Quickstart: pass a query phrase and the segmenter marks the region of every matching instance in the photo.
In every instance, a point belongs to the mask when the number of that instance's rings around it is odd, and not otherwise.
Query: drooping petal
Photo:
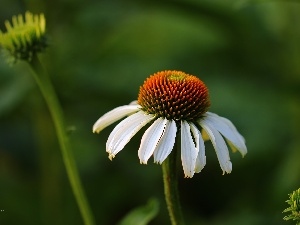
[[[131,102],[130,101],[129,105],[138,105],[138,101],[136,100],[135,100]]]
[[[138,151],[138,155],[140,160],[140,163],[147,164],[148,159],[150,158],[158,144],[163,134],[166,127],[167,121],[167,119],[159,118],[155,120],[155,121],[146,131],[143,136],[141,142],[140,147]]]
[[[106,150],[109,154],[109,158],[111,159],[120,151],[124,148],[124,147],[137,132],[144,126],[149,122],[154,119],[154,115],[148,114],[150,115],[148,115],[141,111],[138,112],[128,117],[119,123],[110,134],[106,144]]]
[[[232,169],[232,165],[230,161],[229,152],[226,144],[223,138],[219,132],[208,122],[207,122],[205,118],[200,121],[199,122],[200,126],[206,131],[209,136],[212,143],[216,152],[218,160],[219,160],[220,166],[223,171],[223,175],[226,171],[226,173],[230,173]]]
[[[232,122],[227,119],[223,117],[221,117],[216,114],[208,112],[207,114],[206,112],[206,121],[208,122],[224,136],[229,142],[229,147],[231,144],[236,148],[232,148],[233,150],[237,149],[242,155],[243,157],[247,152],[247,148],[245,144],[245,140],[242,136],[237,130],[235,126],[232,123]]]
[[[201,133],[197,127],[192,123],[190,123],[190,127],[195,141],[196,147],[198,153],[196,161],[195,170],[196,173],[199,173],[203,169],[206,164],[205,148],[204,141],[202,137]]]
[[[182,120],[181,123],[181,156],[182,164],[185,176],[185,177],[189,178],[193,177],[195,170],[196,160],[198,153],[198,149],[195,147],[190,130],[190,126],[187,122]]]
[[[175,141],[176,134],[177,130],[176,124],[174,120],[167,120],[167,123],[163,134],[155,150],[153,155],[154,157],[154,162],[159,163],[161,164],[167,157],[171,152],[173,148]]]
[[[138,105],[124,105],[126,106],[121,106],[114,109],[106,113],[97,120],[93,126],[93,130],[94,134],[95,132],[99,133],[102,130],[108,126],[124,117],[136,112],[140,110],[140,106]]]

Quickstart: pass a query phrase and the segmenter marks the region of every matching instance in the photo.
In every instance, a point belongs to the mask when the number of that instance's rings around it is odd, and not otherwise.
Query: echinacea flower
[[[31,61],[33,55],[42,51],[47,47],[47,42],[45,34],[46,22],[44,15],[45,14],[35,15],[29,12],[26,12],[24,18],[22,14],[12,17],[12,23],[5,21],[6,30],[3,34],[0,30],[0,46],[8,52],[12,58],[11,62],[12,61],[14,62],[19,59]]]
[[[201,132],[201,128],[205,131],[212,143],[217,155],[223,173],[230,173],[232,169],[228,148],[224,140],[224,137],[233,151],[237,150],[244,156],[247,152],[245,140],[229,120],[207,111],[210,104],[208,90],[204,83],[196,77],[180,71],[163,71],[154,74],[148,78],[140,88],[137,102],[118,107],[108,112],[98,119],[93,127],[93,131],[98,133],[106,127],[123,118],[127,117],[116,126],[110,134],[106,144],[106,150],[109,154],[110,159],[114,158],[117,153],[121,151],[124,147],[137,132],[148,123],[152,123],[143,135],[138,152],[138,156],[141,164],[147,164],[148,159],[153,155],[155,162],[160,164],[166,159],[173,149],[176,135],[180,135],[181,139],[181,159],[185,177],[193,177],[194,173],[200,172],[206,164],[205,147]]]
[[[285,201],[291,206],[283,211],[283,212],[287,212],[291,214],[282,218],[285,220],[293,220],[297,221],[296,225],[300,225],[300,188],[294,191],[290,194],[289,195],[289,200]]]

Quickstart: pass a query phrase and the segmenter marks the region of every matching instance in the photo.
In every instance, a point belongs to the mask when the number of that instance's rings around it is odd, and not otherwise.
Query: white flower
[[[139,130],[151,121],[154,121],[151,126],[147,129],[142,138],[138,153],[141,164],[147,164],[148,159],[153,155],[154,161],[161,164],[172,151],[175,141],[176,134],[178,130],[175,120],[168,120],[164,118],[155,118],[155,115],[147,114],[141,110],[141,106],[137,105],[126,105],[118,107],[99,118],[93,127],[93,131],[98,133],[106,127],[124,117],[129,116],[119,123],[110,134],[106,144],[106,150],[109,154],[110,159],[114,158],[116,154],[124,148],[124,147]],[[206,163],[205,148],[204,142],[198,126],[202,127],[208,135],[215,149],[223,173],[230,173],[232,169],[232,165],[230,160],[228,148],[222,136],[233,146],[244,156],[247,152],[244,138],[239,133],[231,122],[227,119],[210,112],[204,114],[203,118],[194,123],[181,120],[181,158],[184,171],[186,177],[193,177],[194,173],[200,172],[204,167]]]
[[[163,101],[154,106],[160,110],[150,114],[146,106],[149,106],[149,99],[157,104],[157,100],[154,101],[149,90],[153,90],[157,94],[155,89],[149,83],[148,79],[141,88],[138,102],[142,102],[142,105],[135,102],[128,105],[118,107],[105,114],[97,120],[93,127],[93,132],[98,133],[106,127],[119,120],[125,117],[113,130],[109,136],[106,145],[106,150],[109,154],[110,159],[114,158],[117,153],[121,151],[124,147],[137,132],[148,123],[152,123],[143,135],[138,152],[138,156],[141,164],[147,164],[149,159],[153,154],[154,162],[161,164],[166,159],[173,149],[176,135],[180,135],[181,141],[181,159],[185,177],[193,177],[194,173],[200,172],[204,167],[206,163],[205,148],[204,141],[200,131],[201,127],[205,131],[212,143],[217,155],[223,173],[230,173],[232,169],[232,164],[230,160],[228,148],[224,140],[224,137],[233,151],[238,150],[244,156],[247,152],[244,138],[240,134],[232,123],[227,119],[210,112],[202,112],[200,116],[185,119],[190,114],[183,110],[189,106],[176,107],[172,103],[169,111],[161,110],[165,106],[170,105],[169,102]],[[163,78],[167,74],[169,80],[174,81],[174,74],[182,76],[182,72],[172,71],[164,71]],[[168,90],[161,94],[165,98],[169,100],[170,96],[166,97],[166,93],[173,93],[169,90],[170,84]],[[184,93],[183,99],[186,101],[188,94]],[[204,109],[210,104],[206,100]],[[140,99],[147,98],[147,104]],[[203,87],[201,87],[201,96],[203,96]],[[203,109],[203,101],[200,101],[202,105],[199,109]],[[150,79],[156,78],[157,74],[149,78]],[[176,95],[182,93],[175,91]],[[176,77],[176,82],[181,78]],[[174,113],[174,107],[178,112]],[[177,86],[172,83],[171,87]],[[156,83],[158,79],[153,79]],[[192,104],[196,99],[192,99]],[[152,89],[145,90],[150,87]],[[185,87],[185,91],[189,88]],[[154,107],[150,107],[152,111]],[[191,96],[194,96],[194,91]]]

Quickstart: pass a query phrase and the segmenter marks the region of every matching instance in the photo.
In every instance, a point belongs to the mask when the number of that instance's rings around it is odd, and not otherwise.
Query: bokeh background
[[[150,159],[147,166],[139,164],[137,153],[142,132],[135,136],[125,148],[112,162],[107,157],[105,142],[113,127],[109,127],[98,135],[92,133],[92,124],[104,113],[118,106],[127,104],[137,98],[139,87],[148,76],[158,71],[169,69],[181,70],[197,76],[204,81],[210,90],[211,102],[211,111],[230,119],[246,139],[248,154],[243,159],[239,153],[230,153],[234,171],[229,175],[223,175],[210,141],[206,143],[207,164],[201,173],[197,174],[191,179],[184,179],[182,169],[179,185],[184,215],[188,225],[206,224],[211,225],[238,225],[295,224],[282,220],[288,194],[300,186],[300,2],[296,0],[198,0],[178,1],[159,0],[139,1],[53,0],[49,1],[27,0],[0,0],[0,29],[4,32],[4,21],[19,13],[29,10],[34,13],[45,12],[50,46],[40,57],[50,74],[63,107],[73,149],[86,192],[98,224],[104,225],[117,224],[131,209],[146,204],[152,197],[160,202],[159,213],[150,224],[170,224],[164,200],[161,167]],[[0,225],[67,224],[78,225],[83,224],[67,178],[49,112],[31,75],[28,65],[22,62],[10,67],[2,56],[0,65]]]

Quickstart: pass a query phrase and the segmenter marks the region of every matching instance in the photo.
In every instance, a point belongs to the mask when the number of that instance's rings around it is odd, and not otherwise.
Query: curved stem
[[[163,163],[162,165],[163,177],[164,186],[165,198],[171,222],[172,225],[184,225],[184,222],[182,214],[181,207],[179,199],[178,186],[177,162],[178,151],[177,146],[180,146],[180,143],[175,143],[174,148],[171,153]],[[178,138],[176,138],[176,142],[179,142]]]
[[[74,194],[85,225],[95,225],[94,219],[87,201],[82,185],[80,180],[79,175],[75,162],[74,157],[70,148],[69,142],[68,140],[64,123],[62,110],[56,95],[55,91],[49,78],[41,64],[37,56],[35,55],[30,63],[33,70],[33,75],[47,104],[54,123],[55,128],[63,159],[72,190]]]

